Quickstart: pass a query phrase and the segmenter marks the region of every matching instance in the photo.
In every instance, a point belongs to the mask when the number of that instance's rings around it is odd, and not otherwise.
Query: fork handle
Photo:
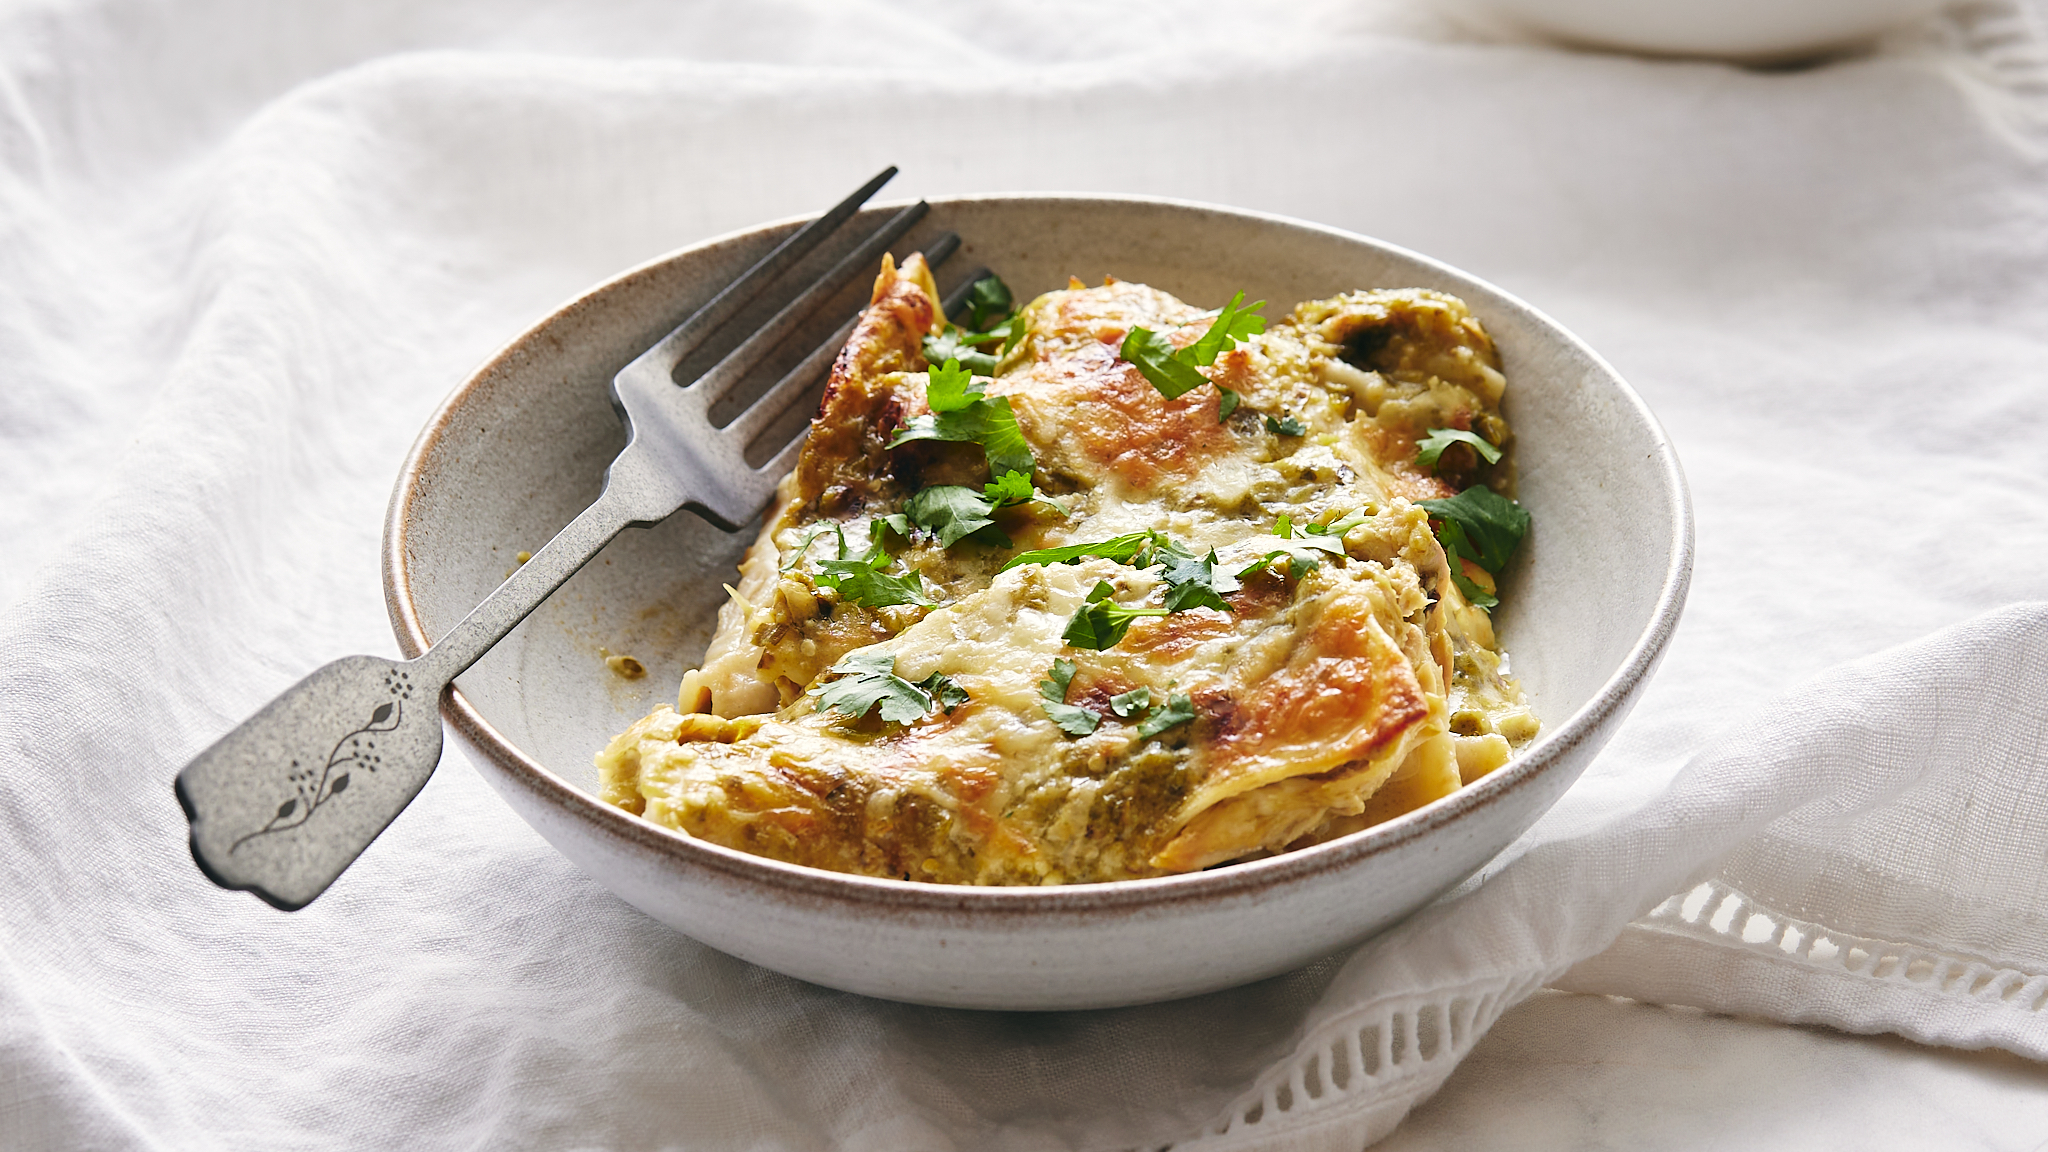
[[[682,508],[687,494],[660,468],[651,464],[647,450],[636,439],[610,465],[602,494],[545,544],[437,642],[413,662],[421,677],[443,687],[490,649],[627,527],[655,525]]]
[[[354,861],[422,788],[441,757],[442,731],[437,703],[446,686],[628,526],[657,522],[684,505],[683,492],[630,445],[608,470],[605,491],[426,653],[408,662],[368,656],[347,657],[316,670],[194,758],[177,776],[175,791],[191,825],[191,851],[202,872],[224,887],[250,891],[278,908],[295,911],[319,895]]]

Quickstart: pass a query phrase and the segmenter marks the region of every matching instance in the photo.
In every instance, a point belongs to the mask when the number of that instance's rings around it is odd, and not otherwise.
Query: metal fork
[[[928,212],[923,201],[896,213],[702,376],[680,387],[673,376],[686,357],[855,213],[898,169],[890,167],[787,239],[614,377],[610,393],[628,433],[628,444],[609,466],[602,494],[424,654],[408,662],[358,655],[330,663],[300,681],[193,759],[177,776],[176,793],[190,823],[192,854],[202,872],[225,888],[247,890],[284,911],[303,907],[324,891],[416,795],[439,761],[443,737],[437,701],[450,682],[493,646],[625,528],[654,525],[686,507],[728,531],[737,531],[767,507],[779,478],[790,469],[804,437],[802,431],[759,466],[747,464],[746,451],[816,381],[858,321],[857,314],[722,429],[713,427],[711,409],[846,282],[874,268],[882,253]],[[934,268],[959,246],[949,232],[926,250]]]

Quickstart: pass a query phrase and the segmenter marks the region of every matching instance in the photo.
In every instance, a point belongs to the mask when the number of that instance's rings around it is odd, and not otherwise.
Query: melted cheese
[[[598,755],[606,799],[665,826],[735,848],[809,866],[913,880],[991,884],[1083,882],[1179,873],[1328,839],[1410,811],[1503,764],[1537,727],[1499,653],[1487,615],[1460,596],[1418,501],[1511,476],[1453,448],[1433,470],[1415,464],[1415,442],[1434,427],[1472,428],[1502,446],[1510,434],[1498,410],[1505,382],[1484,329],[1455,298],[1420,290],[1359,292],[1308,304],[1218,359],[1206,375],[1243,396],[1239,411],[1221,420],[1217,387],[1166,400],[1117,350],[1132,327],[1149,327],[1184,347],[1205,332],[1211,315],[1147,286],[1117,282],[1050,293],[1027,306],[1028,334],[1005,354],[986,392],[1008,398],[1039,463],[1035,480],[1068,514],[1029,504],[997,513],[1011,546],[911,540],[892,571],[918,570],[938,606],[860,607],[815,582],[819,562],[928,485],[988,480],[979,447],[926,441],[889,449],[894,432],[927,409],[921,337],[942,325],[929,273],[915,256],[901,270],[886,261],[869,308],[836,364],[808,443],[748,557],[701,669],[685,675],[677,710],[657,709]],[[1224,612],[1204,607],[1135,622],[1121,642],[1099,653],[1068,647],[1061,633],[1100,580],[1128,607],[1162,602],[1162,572],[1102,560],[1001,570],[1015,552],[1161,530],[1236,572],[1284,544],[1274,531],[1282,515],[1295,525],[1353,519],[1342,548],[1299,576],[1277,563],[1246,577]],[[904,725],[821,710],[808,690],[848,653],[871,647],[894,655],[896,673],[912,683],[941,672],[967,693],[966,703]],[[1140,687],[1156,702],[1185,693],[1196,717],[1147,739],[1108,702]],[[1039,685],[1059,657],[1077,665],[1065,700],[1104,715],[1093,733],[1070,737],[1047,715]],[[1264,416],[1287,413],[1307,428],[1301,437],[1270,432]]]

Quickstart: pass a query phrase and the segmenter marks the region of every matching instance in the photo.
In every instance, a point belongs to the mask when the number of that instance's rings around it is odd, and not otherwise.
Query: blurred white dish
[[[1858,46],[1887,31],[1940,10],[1948,0],[1574,0],[1446,0],[1456,8],[1491,17],[1518,29],[1566,42],[1653,54],[1718,58],[1755,63],[1794,60]]]

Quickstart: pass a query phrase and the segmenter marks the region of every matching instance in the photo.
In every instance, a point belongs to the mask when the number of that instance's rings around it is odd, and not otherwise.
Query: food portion
[[[1425,290],[1360,291],[1300,305],[1272,325],[1240,295],[1210,311],[1138,283],[1072,284],[1015,310],[999,279],[978,282],[958,328],[945,318],[929,271],[915,254],[900,268],[885,258],[869,307],[836,362],[809,439],[744,564],[701,668],[685,675],[677,704],[641,719],[597,756],[606,800],[653,821],[720,845],[802,865],[904,880],[980,884],[1074,883],[1171,875],[1318,843],[1411,811],[1504,764],[1538,729],[1492,633],[1495,581],[1529,524],[1514,501],[1499,359],[1483,328],[1459,299]]]

